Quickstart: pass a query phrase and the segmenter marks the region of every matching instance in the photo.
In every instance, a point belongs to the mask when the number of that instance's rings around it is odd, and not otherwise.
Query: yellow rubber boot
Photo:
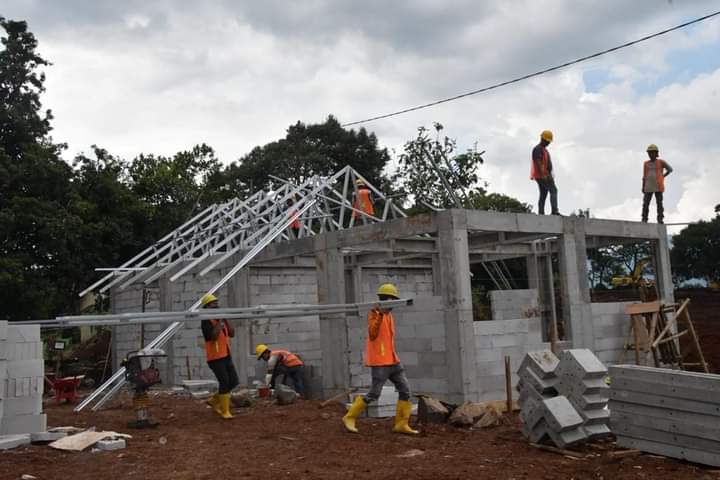
[[[219,394],[216,393],[211,396],[206,402],[207,404],[211,406],[218,415],[222,415],[223,413],[222,407],[221,407],[219,398]]]
[[[412,409],[411,401],[399,400],[397,404],[395,422],[393,428],[393,432],[413,435],[417,435],[419,432],[410,428],[409,421]]]
[[[234,418],[230,410],[230,392],[225,394],[219,394],[218,396],[220,404],[222,411],[220,414],[224,419],[230,419]]]
[[[359,433],[359,432],[356,426],[356,421],[358,417],[362,414],[366,407],[365,399],[361,396],[357,396],[353,402],[346,415],[342,419],[344,425],[346,429],[350,432],[355,433]]]

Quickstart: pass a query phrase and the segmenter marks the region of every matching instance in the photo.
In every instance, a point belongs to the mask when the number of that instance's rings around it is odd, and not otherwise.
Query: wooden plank
[[[685,310],[685,316],[687,321],[687,325],[688,329],[691,333],[691,338],[692,338],[704,371],[704,372],[709,373],[709,369],[704,357],[700,343],[692,321],[690,315],[689,310]]]
[[[93,431],[86,431],[78,434],[68,436],[50,443],[49,446],[53,448],[68,451],[81,451],[103,439],[112,437],[127,438],[132,438],[131,435],[124,434],[111,431],[103,431],[99,432]]]
[[[335,395],[319,404],[318,408],[323,408],[332,403],[340,402],[346,397],[355,392],[359,389],[355,387],[356,388],[350,388],[339,394]]]
[[[574,458],[583,459],[587,458],[587,455],[582,453],[556,447],[534,443],[531,442],[530,445],[535,448],[546,451],[563,455],[572,457]]]
[[[629,304],[625,306],[625,313],[629,315],[647,314],[652,313],[659,312],[660,308],[660,301],[654,301],[652,302],[648,302]]]
[[[608,456],[618,459],[619,458],[625,458],[638,456],[644,453],[640,450],[634,449],[630,449],[628,450],[620,450],[608,452]]]

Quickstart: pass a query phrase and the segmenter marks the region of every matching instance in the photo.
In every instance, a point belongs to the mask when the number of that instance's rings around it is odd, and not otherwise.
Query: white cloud
[[[706,13],[718,4],[710,0],[692,2],[622,1],[492,2],[453,1],[343,2],[230,2],[69,0],[65,2],[11,0],[4,5],[6,18],[26,19],[40,42],[40,52],[51,62],[43,103],[54,110],[54,138],[70,144],[69,156],[95,143],[129,159],[141,152],[169,154],[203,141],[215,147],[224,162],[233,161],[254,147],[282,137],[287,126],[297,121],[316,122],[333,113],[343,121],[352,121],[468,91],[625,42]],[[720,60],[708,57],[703,71],[653,91],[639,84],[654,85],[675,67],[670,56],[720,45],[720,18],[568,69],[474,97],[366,125],[386,147],[398,149],[416,134],[416,127],[440,121],[462,150],[475,144],[488,151],[482,173],[492,189],[535,204],[537,188],[528,178],[530,151],[540,131],[550,127],[557,136],[552,148],[563,213],[589,207],[597,216],[636,219],[640,216],[640,178],[645,145],[656,142],[675,171],[669,179],[666,200],[667,221],[687,221],[712,216],[712,206],[719,202],[713,186],[718,176],[718,155]],[[610,83],[588,92],[582,78],[587,68],[607,72]]]

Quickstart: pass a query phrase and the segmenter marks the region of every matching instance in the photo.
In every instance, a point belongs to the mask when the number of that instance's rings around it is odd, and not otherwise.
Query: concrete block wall
[[[499,400],[506,398],[505,382],[505,369],[504,356],[509,355],[511,359],[512,384],[515,390],[514,396],[517,396],[517,389],[518,377],[516,371],[525,355],[530,352],[550,349],[550,344],[542,341],[541,321],[540,317],[524,318],[474,322],[476,349],[476,369],[480,391],[478,401]]]
[[[396,350],[405,368],[412,394],[423,393],[443,398],[448,392],[447,377],[453,373],[449,371],[446,355],[447,350],[443,314],[442,297],[436,296],[415,297],[414,306],[394,310],[394,315],[396,326]],[[357,317],[346,317],[346,323],[348,330],[351,386],[367,389],[371,386],[370,369],[364,365],[364,354],[367,335],[367,316]]]
[[[630,358],[629,356],[625,359],[626,354],[624,347],[628,334],[630,321],[628,316],[625,312],[625,306],[632,302],[614,302],[610,303],[591,303],[592,321],[593,323],[592,328],[594,339],[594,353],[604,364],[613,364],[622,363]],[[626,355],[632,355],[629,351]]]
[[[22,434],[46,431],[46,417],[42,412],[42,398],[44,386],[44,367],[39,326],[14,326],[5,321],[0,321],[0,435]]]
[[[321,377],[321,356],[319,320],[317,315],[267,319],[256,319],[250,322],[248,352],[254,352],[257,343],[266,343],[271,349],[276,348],[289,350],[301,357],[306,366],[306,374],[317,378]],[[284,304],[318,304],[316,267],[290,267],[251,267],[248,281],[250,306]],[[259,379],[265,370],[265,362],[259,363],[252,353],[248,361],[247,377]]]
[[[489,292],[490,298],[492,317],[493,320],[501,320],[525,318],[538,317],[540,313],[538,305],[538,294],[537,289],[515,289],[513,290],[495,290]]]
[[[395,285],[403,298],[414,297],[414,298],[432,296],[433,294],[433,277],[432,268],[405,268],[399,267],[395,268],[379,267],[363,267],[362,271],[361,292],[361,301],[366,302],[373,301],[377,299],[376,293],[379,286],[385,283],[391,283]]]

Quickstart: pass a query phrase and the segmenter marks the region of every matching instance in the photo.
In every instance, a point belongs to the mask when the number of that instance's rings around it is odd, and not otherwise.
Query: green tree
[[[242,192],[247,193],[266,187],[272,180],[269,175],[274,175],[299,184],[314,175],[331,175],[347,165],[353,167],[375,185],[381,185],[384,180],[382,172],[389,159],[387,149],[379,148],[376,136],[362,128],[357,131],[344,129],[335,117],[329,116],[323,124],[306,124],[298,122],[288,128],[285,138],[255,148],[239,160],[239,165],[229,167],[224,173],[228,180],[220,183],[234,186]]]
[[[0,53],[0,318],[19,319],[46,317],[65,311],[72,311],[73,300],[69,284],[60,280],[60,272],[72,260],[74,252],[67,239],[79,223],[79,219],[68,212],[67,206],[72,196],[72,169],[58,157],[64,145],[53,143],[49,135],[51,111],[41,113],[40,95],[44,90],[44,74],[37,70],[49,64],[36,53],[37,42],[32,33],[28,32],[26,22],[11,21],[0,17],[0,26],[6,31],[1,40],[4,49]]]
[[[702,221],[689,225],[672,238],[671,262],[676,280],[681,281],[699,278],[709,281],[720,281],[720,213],[709,221]]]
[[[150,208],[148,223],[151,237],[157,239],[176,228],[189,219],[193,213],[218,200],[219,193],[210,188],[210,179],[216,179],[215,187],[221,168],[212,148],[202,143],[187,151],[181,151],[170,157],[141,154],[130,163],[128,174],[131,188],[135,195]]]
[[[443,125],[434,122],[435,135],[433,139],[431,133],[426,127],[419,127],[417,137],[404,145],[403,153],[399,155],[399,166],[392,178],[392,184],[397,190],[402,191],[412,200],[409,210],[413,212],[427,211],[431,208],[454,208],[459,203],[462,208],[521,213],[532,211],[530,206],[504,194],[490,193],[486,190],[487,184],[481,181],[478,171],[484,160],[480,154],[471,150],[456,155],[456,141],[447,136],[442,135]]]

